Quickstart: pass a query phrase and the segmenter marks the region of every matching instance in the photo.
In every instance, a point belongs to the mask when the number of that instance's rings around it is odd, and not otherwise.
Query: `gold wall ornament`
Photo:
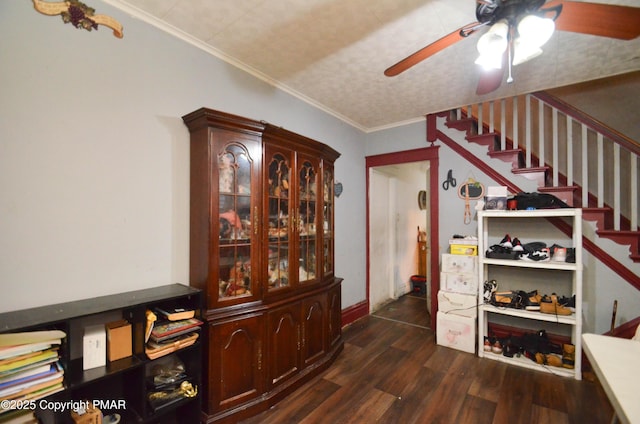
[[[105,15],[95,15],[94,9],[77,0],[71,0],[59,2],[51,2],[40,0],[33,0],[34,8],[40,13],[51,16],[57,15],[61,15],[64,23],[70,23],[76,28],[81,28],[90,31],[93,29],[98,29],[98,25],[103,25],[113,30],[113,34],[118,38],[122,38],[123,36],[121,24],[113,18]]]

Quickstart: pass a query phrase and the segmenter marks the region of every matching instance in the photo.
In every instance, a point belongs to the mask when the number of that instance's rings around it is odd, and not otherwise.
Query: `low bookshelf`
[[[51,364],[59,369],[63,381],[50,394],[45,393],[41,398],[27,389],[18,397],[9,390],[2,392],[2,382],[11,384],[11,375],[0,374],[0,398],[13,400],[3,404],[12,410],[0,410],[0,423],[9,418],[23,414],[31,415],[43,424],[74,423],[78,407],[89,406],[93,413],[96,407],[101,415],[120,416],[120,423],[199,423],[201,407],[201,396],[199,389],[202,383],[202,340],[207,332],[194,326],[189,334],[181,334],[179,339],[168,341],[167,348],[148,355],[149,323],[160,326],[164,317],[155,313],[155,322],[148,317],[155,311],[180,309],[194,312],[192,322],[200,321],[203,298],[200,290],[179,283],[151,288],[10,312],[0,313],[0,339],[20,335],[46,334],[63,335],[51,348],[57,352],[57,360]],[[110,361],[107,354],[103,365],[87,367],[85,363],[85,330],[124,321],[124,338],[117,339],[126,346],[124,357]],[[108,342],[101,347],[108,353],[111,346]],[[105,329],[105,341],[111,333]]]

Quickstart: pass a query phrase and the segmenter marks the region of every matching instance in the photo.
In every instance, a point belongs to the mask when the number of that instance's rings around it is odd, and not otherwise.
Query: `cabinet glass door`
[[[323,207],[322,240],[323,244],[322,248],[323,256],[322,264],[324,275],[331,275],[334,271],[334,235],[333,231],[334,225],[334,183],[333,168],[324,162],[323,177]]]
[[[290,198],[292,194],[291,165],[291,153],[286,151],[266,149],[266,166],[268,188],[266,230],[268,240],[267,247],[267,281],[269,291],[273,291],[290,286],[289,262],[291,233],[296,222],[290,214]]]
[[[219,300],[227,301],[241,297],[248,297],[253,295],[253,289],[251,281],[252,240],[252,233],[257,234],[258,226],[253,224],[257,218],[257,206],[252,207],[251,189],[252,185],[253,164],[246,148],[238,144],[228,144],[218,156],[219,224],[219,247],[218,251],[219,261]]]
[[[317,268],[318,258],[318,245],[317,228],[318,224],[319,166],[319,161],[301,156],[298,158],[298,181],[297,213],[296,213],[298,241],[297,251],[298,267],[298,282],[301,283],[315,281],[318,270]]]

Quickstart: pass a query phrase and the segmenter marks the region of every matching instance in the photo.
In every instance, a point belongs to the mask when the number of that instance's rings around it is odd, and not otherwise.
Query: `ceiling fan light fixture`
[[[499,69],[502,65],[502,56],[508,46],[508,39],[507,39],[509,28],[508,24],[506,20],[501,20],[496,23],[483,35],[479,39],[477,45],[479,56],[475,63],[482,66],[487,69]]]
[[[542,54],[542,49],[536,45],[524,42],[519,38],[515,40],[514,45],[512,64],[514,66],[516,66],[532,59]]]
[[[535,46],[539,48],[547,42],[553,34],[555,30],[555,23],[553,19],[547,18],[543,18],[539,16],[530,14],[523,17],[519,22],[517,26],[519,37],[521,39],[528,44]]]
[[[500,69],[502,66],[502,54],[482,54],[475,60],[475,64],[482,66],[485,70],[496,69]]]

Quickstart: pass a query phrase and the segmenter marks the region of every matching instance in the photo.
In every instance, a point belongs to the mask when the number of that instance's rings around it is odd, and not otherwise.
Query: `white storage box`
[[[105,324],[85,327],[83,339],[83,370],[94,368],[106,365],[106,335]]]
[[[436,334],[437,340],[437,344],[447,347],[475,354],[476,334],[476,322],[475,318],[460,316],[461,315],[448,314],[438,310],[437,317],[437,330]]]
[[[473,294],[467,294],[457,293],[440,290],[438,293],[438,310],[446,313],[474,318],[477,318],[477,295]]]
[[[441,272],[440,287],[442,290],[459,293],[470,294],[477,294],[478,288],[478,277],[476,274],[462,273],[453,273]]]
[[[442,254],[442,267],[441,271],[448,273],[468,273],[472,274],[476,273],[477,267],[477,256],[468,255],[446,254]]]

